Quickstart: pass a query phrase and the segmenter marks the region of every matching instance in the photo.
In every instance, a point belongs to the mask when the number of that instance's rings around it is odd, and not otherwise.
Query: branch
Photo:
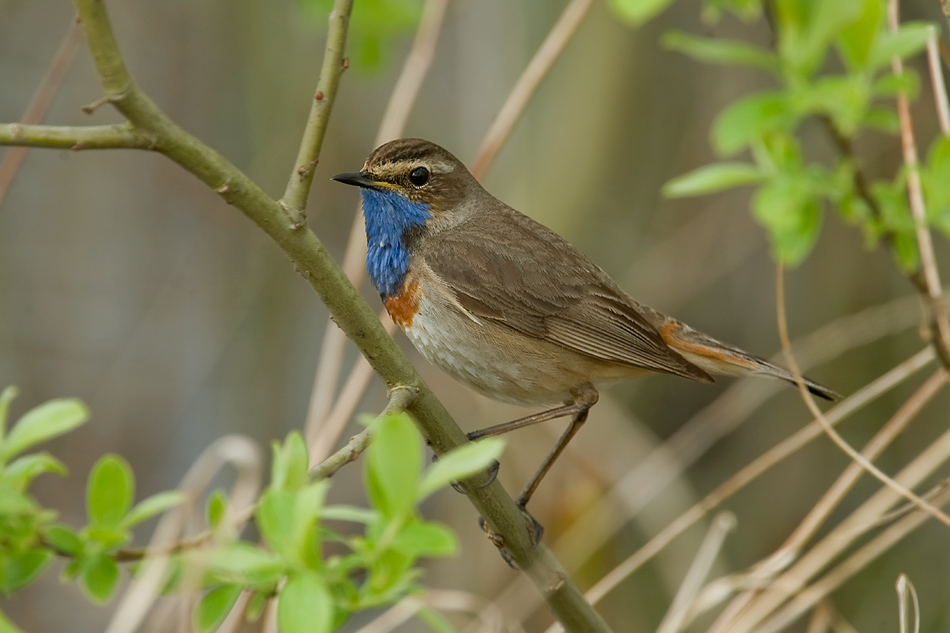
[[[146,149],[155,149],[155,140],[143,131],[139,130],[127,123],[121,124],[94,126],[61,126],[31,125],[19,123],[0,124],[0,145],[76,150],[93,149],[119,149],[123,148]]]
[[[123,62],[102,0],[73,0],[108,101],[127,118],[136,132],[143,131],[155,140],[153,147],[199,178],[266,232],[294,263],[299,273],[312,285],[341,329],[354,341],[373,368],[390,388],[400,385],[415,385],[420,392],[410,408],[425,440],[438,455],[468,442],[467,437],[433,394],[324,247],[309,227],[296,227],[287,222],[284,208],[225,158],[193,137],[164,114],[136,85]],[[486,485],[482,476],[461,483],[491,532],[493,540],[539,589],[557,619],[570,631],[609,632],[608,628],[545,545],[533,542],[533,523],[495,480]]]
[[[295,164],[284,195],[279,202],[289,215],[293,225],[300,228],[306,221],[305,208],[332,108],[334,103],[341,74],[348,64],[343,57],[353,0],[335,0],[334,6],[329,15],[326,50],[313,101]]]

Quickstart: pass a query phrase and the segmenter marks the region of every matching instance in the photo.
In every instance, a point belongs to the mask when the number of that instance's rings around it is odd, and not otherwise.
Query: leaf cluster
[[[910,69],[897,76],[891,71],[891,60],[919,54],[934,33],[932,24],[910,22],[891,32],[886,26],[884,0],[774,0],[775,51],[768,50],[739,41],[703,38],[679,32],[667,33],[665,45],[703,62],[752,68],[769,73],[777,81],[777,87],[752,93],[734,102],[719,114],[711,133],[713,148],[725,158],[747,151],[752,161],[729,161],[710,164],[670,181],[664,191],[671,196],[699,195],[744,185],[756,186],[751,206],[756,219],[767,229],[776,259],[794,266],[810,253],[819,235],[824,209],[830,205],[843,219],[860,227],[870,247],[886,236],[903,270],[914,270],[918,265],[914,224],[907,204],[907,176],[901,169],[891,178],[865,183],[851,150],[853,139],[870,129],[895,135],[899,124],[893,108],[881,103],[902,94],[913,98],[919,90],[918,76]],[[950,147],[946,138],[935,141],[922,168],[929,223],[950,235]],[[832,165],[808,159],[798,134],[804,122],[818,118],[826,124],[844,151]]]

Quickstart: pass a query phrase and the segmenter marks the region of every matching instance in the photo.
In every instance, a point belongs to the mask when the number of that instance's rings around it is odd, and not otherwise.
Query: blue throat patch
[[[367,238],[367,271],[372,282],[382,296],[387,297],[397,294],[402,286],[409,267],[410,255],[403,242],[402,238],[406,230],[423,225],[431,216],[428,205],[411,201],[395,191],[382,191],[363,187],[361,191]]]

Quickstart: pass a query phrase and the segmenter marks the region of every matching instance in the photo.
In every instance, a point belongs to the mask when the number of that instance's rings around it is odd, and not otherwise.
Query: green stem
[[[284,195],[279,202],[289,215],[293,226],[302,227],[306,220],[305,208],[332,108],[335,100],[341,75],[346,66],[344,51],[353,0],[336,0],[330,13],[325,55],[310,112],[296,160]]]
[[[93,126],[54,126],[11,123],[0,125],[0,145],[22,146],[77,150],[92,149],[114,149],[121,148],[154,149],[154,139],[144,132],[139,130],[127,123],[111,125]]]

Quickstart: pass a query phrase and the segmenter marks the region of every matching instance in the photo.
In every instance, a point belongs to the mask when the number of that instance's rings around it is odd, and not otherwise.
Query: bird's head
[[[440,222],[445,217],[463,209],[470,194],[481,189],[462,162],[444,148],[423,139],[405,138],[383,144],[370,155],[359,172],[338,174],[332,178],[343,183],[360,187],[368,222],[374,219],[369,216],[383,213],[409,216],[404,218],[396,218],[398,224],[404,224],[403,219],[411,224],[430,219]]]
[[[368,246],[367,268],[374,283],[384,296],[399,290],[408,267],[415,240],[430,232],[458,222],[472,212],[484,191],[461,161],[439,145],[420,139],[409,138],[392,141],[381,146],[370,155],[359,172],[338,174],[332,179],[361,188]]]

